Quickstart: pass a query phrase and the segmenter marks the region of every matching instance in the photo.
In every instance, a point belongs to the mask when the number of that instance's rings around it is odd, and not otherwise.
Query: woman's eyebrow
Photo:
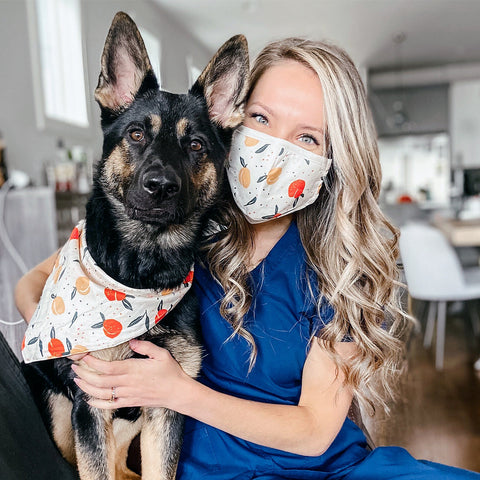
[[[273,115],[273,112],[271,108],[261,102],[257,101],[254,101],[249,107],[250,108],[257,106],[258,106],[265,110],[268,114]]]
[[[325,135],[325,131],[323,127],[314,126],[306,124],[300,124],[296,126],[298,127],[297,128],[301,130],[309,130],[317,132],[321,134],[321,135]]]

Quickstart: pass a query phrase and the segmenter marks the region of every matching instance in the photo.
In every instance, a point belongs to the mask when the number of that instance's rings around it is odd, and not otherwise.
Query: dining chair
[[[448,302],[466,301],[480,299],[480,267],[463,268],[453,246],[448,241],[441,231],[436,228],[424,223],[411,223],[403,226],[400,230],[400,252],[409,294],[414,299],[425,301],[429,303],[427,322],[424,339],[424,345],[429,348],[432,342],[435,325],[436,325],[436,344],[435,365],[438,370],[442,370],[444,362],[445,336],[447,309]],[[475,336],[479,335],[479,319],[477,309],[469,303],[469,312]]]

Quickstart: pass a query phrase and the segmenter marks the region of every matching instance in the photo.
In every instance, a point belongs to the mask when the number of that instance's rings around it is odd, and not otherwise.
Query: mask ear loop
[[[332,143],[330,139],[330,136],[327,129],[324,136],[326,148],[326,158],[330,159],[331,161],[329,170],[325,176],[323,182],[325,189],[331,194],[335,194],[334,190],[336,184],[336,189],[340,188],[340,186],[344,184],[343,177],[342,173],[335,160],[334,155]]]
[[[328,142],[326,152],[326,158],[332,160],[333,162],[333,149],[329,140],[327,140]]]
[[[328,128],[325,128],[323,141],[325,146],[324,151],[324,156],[329,159],[333,159],[333,152],[332,145],[330,137],[328,130]]]

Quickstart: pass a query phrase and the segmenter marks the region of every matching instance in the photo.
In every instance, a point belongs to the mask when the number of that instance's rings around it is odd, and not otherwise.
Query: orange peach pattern
[[[289,214],[314,202],[318,196],[320,188],[331,164],[331,160],[299,145],[241,125],[234,133],[227,166],[227,173],[234,198],[239,208],[251,223],[258,223]]]
[[[193,281],[193,265],[182,283],[177,288],[160,291],[134,289],[121,285],[97,267],[86,246],[83,220],[73,231],[70,238],[60,252],[52,272],[47,281],[37,309],[26,331],[22,344],[22,353],[26,363],[72,355],[112,347],[141,335],[151,328],[169,313],[188,291]]]

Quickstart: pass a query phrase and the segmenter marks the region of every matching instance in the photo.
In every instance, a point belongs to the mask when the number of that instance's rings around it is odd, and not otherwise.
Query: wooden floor
[[[402,387],[401,400],[394,405],[390,417],[375,419],[370,425],[371,433],[376,445],[396,445],[404,447],[416,458],[431,460],[480,472],[480,373],[474,371],[473,362],[480,354],[478,347],[475,343],[469,323],[464,312],[460,310],[449,315],[447,322],[447,330],[444,371],[439,372],[434,369],[434,355],[432,350],[427,350],[422,346],[424,325],[421,332],[414,334],[409,344],[409,369]],[[417,303],[415,311],[421,312],[423,305]]]

